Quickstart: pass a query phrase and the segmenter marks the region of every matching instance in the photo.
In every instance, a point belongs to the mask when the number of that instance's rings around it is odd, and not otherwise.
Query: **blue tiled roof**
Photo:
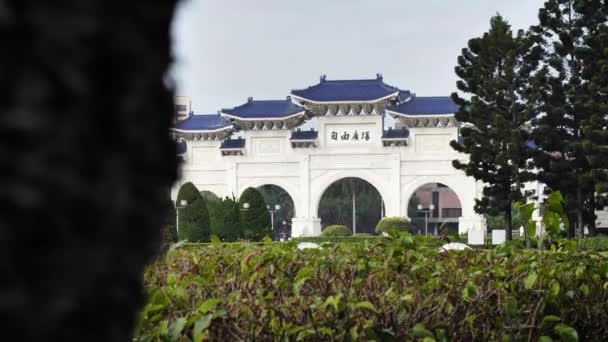
[[[220,149],[240,149],[244,148],[245,144],[245,139],[241,138],[238,138],[234,139],[227,139],[223,141],[220,147]]]
[[[410,131],[405,128],[400,128],[402,129],[394,129],[384,130],[383,134],[382,139],[404,139],[408,137],[409,137],[409,132]]]
[[[300,129],[293,131],[290,140],[313,140],[317,139],[318,135],[318,131],[310,130],[298,130]]]
[[[278,119],[294,115],[306,111],[303,107],[298,106],[292,102],[290,98],[283,100],[254,100],[250,97],[245,104],[231,109],[223,109],[220,113],[240,118],[247,119],[270,118],[274,118]]]
[[[454,103],[450,97],[413,97],[411,100],[392,107],[387,108],[388,110],[403,114],[415,115],[436,114],[453,114],[460,108]]]
[[[176,145],[177,154],[180,155],[186,153],[187,149],[187,145],[185,141],[179,141],[181,142],[177,142]]]
[[[207,114],[203,115],[195,114],[190,116],[186,119],[177,123],[174,129],[184,131],[210,131],[217,130],[223,128],[231,127],[232,125],[229,121],[217,114]]]
[[[326,80],[325,76],[322,76],[320,82],[316,85],[300,90],[292,90],[292,95],[312,101],[321,102],[359,101],[371,101],[383,98],[400,91],[399,89],[388,85],[383,82],[382,76],[378,74],[376,79],[352,80]]]

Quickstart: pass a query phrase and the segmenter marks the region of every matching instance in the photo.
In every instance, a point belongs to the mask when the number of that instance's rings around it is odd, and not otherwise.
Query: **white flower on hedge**
[[[297,245],[297,247],[300,251],[301,250],[309,248],[312,248],[317,249],[321,247],[317,244],[309,242],[302,242]]]
[[[439,248],[439,253],[451,250],[471,250],[472,248],[467,245],[462,243],[455,242],[453,243],[449,243],[444,245]]]

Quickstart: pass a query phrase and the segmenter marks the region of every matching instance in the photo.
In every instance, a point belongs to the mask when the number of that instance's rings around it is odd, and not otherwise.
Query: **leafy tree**
[[[222,237],[224,241],[231,241],[229,242],[237,241],[243,237],[243,232],[241,224],[241,219],[240,217],[241,213],[240,209],[239,204],[234,197],[226,197],[223,202],[223,228]]]
[[[606,21],[605,6],[602,1],[548,0],[539,11],[539,25],[531,28],[538,40],[543,53],[537,57],[544,64],[543,83],[543,102],[542,113],[534,122],[534,139],[539,147],[535,160],[539,170],[538,179],[548,185],[548,190],[560,190],[565,198],[567,211],[582,234],[585,223],[590,227],[590,232],[594,235],[596,201],[595,194],[597,185],[604,181],[606,164],[605,151],[606,135],[605,108],[598,104],[606,100],[600,91],[605,80],[601,64],[603,52],[597,49],[601,47],[601,40],[591,41]],[[595,48],[590,48],[589,43],[599,43]]]
[[[241,213],[241,225],[243,228],[243,238],[252,241],[259,241],[271,234],[270,225],[271,227],[270,214],[266,206],[264,199],[258,190],[254,188],[247,188],[240,197],[239,203],[241,204],[248,203],[249,207]]]
[[[517,201],[521,201],[531,194],[523,190],[524,183],[534,179],[529,161],[532,155],[527,145],[529,138],[527,125],[533,116],[538,96],[538,88],[535,82],[531,82],[531,75],[539,68],[536,56],[541,51],[531,38],[520,30],[514,37],[510,25],[499,14],[490,20],[490,30],[481,37],[469,40],[468,47],[463,49],[455,70],[460,79],[457,83],[458,90],[471,95],[470,101],[453,92],[452,99],[460,106],[455,118],[462,123],[460,132],[463,141],[452,141],[451,146],[457,151],[469,155],[468,161],[453,160],[453,166],[480,181],[484,183],[482,199],[476,201],[475,212],[493,215],[503,214],[505,216],[507,241],[512,239],[512,204]]]
[[[206,242],[210,241],[210,232],[211,234],[209,215],[206,202],[204,198],[200,197],[185,208],[180,210],[180,225],[178,234],[180,240],[187,240],[191,242]]]

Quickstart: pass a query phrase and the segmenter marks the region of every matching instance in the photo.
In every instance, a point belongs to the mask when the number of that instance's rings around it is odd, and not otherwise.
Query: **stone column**
[[[311,199],[310,176],[310,155],[306,155],[300,162],[300,186],[301,192],[299,195],[299,204],[296,205],[296,211],[297,217],[292,219],[292,237],[311,236],[318,236],[321,232],[321,220],[316,217],[315,208],[312,208]]]

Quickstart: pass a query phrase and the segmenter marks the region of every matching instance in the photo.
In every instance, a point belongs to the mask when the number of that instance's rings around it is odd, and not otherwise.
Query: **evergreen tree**
[[[452,141],[451,145],[456,151],[467,154],[469,158],[467,162],[453,160],[453,166],[480,181],[484,184],[482,200],[476,200],[475,212],[493,215],[501,214],[505,216],[507,241],[512,239],[512,204],[516,201],[523,201],[529,194],[523,190],[524,183],[533,179],[530,162],[531,152],[527,145],[529,134],[526,127],[533,115],[537,96],[535,85],[530,80],[538,65],[536,56],[540,51],[529,36],[520,30],[515,37],[510,26],[499,14],[490,20],[490,30],[481,37],[471,39],[458,58],[458,65],[455,70],[460,79],[457,83],[458,90],[472,95],[470,100],[461,97],[456,93],[452,94],[453,101],[459,105],[459,109],[455,116],[462,125],[460,131],[462,141]]]
[[[209,216],[205,199],[201,197],[180,211],[180,220],[179,240],[186,240],[190,242],[206,242],[210,241],[210,233],[211,233]]]
[[[241,224],[241,219],[240,217],[241,213],[240,209],[239,204],[234,197],[230,198],[226,197],[223,202],[223,232],[222,234],[224,241],[231,241],[229,242],[237,241],[243,238],[243,232]]]
[[[534,139],[539,148],[535,158],[536,165],[539,170],[538,179],[547,185],[549,190],[560,190],[566,199],[566,211],[575,220],[569,220],[579,228],[578,234],[582,236],[585,223],[590,228],[590,232],[594,235],[596,200],[595,196],[596,188],[602,181],[605,159],[601,150],[604,138],[601,131],[605,128],[604,113],[595,104],[599,94],[592,94],[598,89],[594,82],[599,81],[593,74],[599,71],[595,57],[588,45],[590,38],[606,20],[602,2],[598,0],[578,1],[574,0],[548,0],[539,11],[539,25],[531,28],[544,51],[538,58],[544,64],[543,81],[543,104],[540,115],[534,121]]]
[[[589,139],[582,144],[591,169],[590,174],[594,182],[594,196],[589,196],[591,201],[587,213],[587,221],[590,221],[590,234],[595,236],[595,209],[603,209],[608,203],[608,147],[608,124],[606,114],[608,110],[608,27],[601,25],[590,30],[586,41],[588,48],[583,50],[579,50],[585,67],[581,77],[586,81],[584,94],[586,95],[584,99],[585,107],[590,112],[588,118],[582,122],[583,133]],[[594,14],[606,18],[606,12],[595,10]]]
[[[247,188],[240,197],[239,203],[242,205],[248,202],[249,207],[241,213],[241,225],[243,228],[243,238],[252,241],[260,241],[265,237],[271,235],[271,218],[265,202],[262,196],[258,190],[254,188]]]

